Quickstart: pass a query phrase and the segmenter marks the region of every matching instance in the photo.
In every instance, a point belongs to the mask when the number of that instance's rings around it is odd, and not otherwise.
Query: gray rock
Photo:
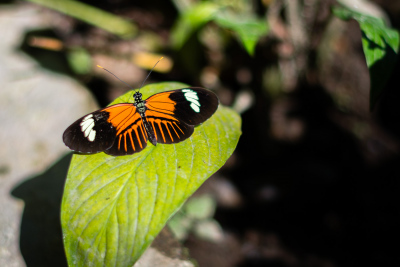
[[[0,30],[1,34],[0,51],[0,119],[1,123],[0,138],[1,145],[0,156],[0,266],[26,266],[20,252],[20,236],[21,218],[24,208],[24,202],[16,196],[13,192],[21,193],[21,185],[27,182],[28,178],[43,172],[69,151],[62,142],[62,134],[68,125],[81,116],[97,108],[94,100],[90,93],[76,81],[68,77],[41,68],[37,62],[19,50],[26,31],[51,27],[51,18],[43,15],[41,9],[33,5],[22,4],[6,6],[2,5],[0,9]],[[49,192],[50,187],[46,190],[48,183],[39,184],[43,189],[40,193]],[[27,192],[25,186],[22,195],[35,196],[35,192]],[[37,194],[39,198],[44,197]]]

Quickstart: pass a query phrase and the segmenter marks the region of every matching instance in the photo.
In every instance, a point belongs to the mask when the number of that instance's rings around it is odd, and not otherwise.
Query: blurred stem
[[[110,13],[102,10],[83,3],[78,1],[70,0],[26,0],[47,7],[78,19],[97,27],[101,28],[109,32],[117,35],[123,38],[130,38],[134,37],[137,33],[137,27],[132,23],[124,19]]]
[[[175,6],[176,8],[179,12],[181,14],[183,13],[195,4],[195,2],[190,0],[172,0],[172,2]]]
[[[287,0],[285,2],[286,7],[286,12],[288,20],[288,28],[294,48],[298,50],[302,50],[306,46],[307,42],[307,34],[304,21],[301,15],[302,11],[302,8],[299,1]]]
[[[312,31],[313,27],[321,0],[276,0],[270,4],[268,12],[268,19],[270,23],[272,31],[279,42],[277,46],[278,60],[278,65],[281,71],[282,79],[282,90],[288,92],[294,90],[297,86],[299,80],[307,71],[308,58],[312,36]],[[283,19],[282,15],[282,11],[286,13]]]
[[[288,20],[288,30],[293,47],[294,51],[294,55],[292,61],[290,65],[292,69],[292,74],[295,76],[291,78],[296,80],[296,85],[301,72],[305,70],[307,53],[306,51],[308,47],[308,39],[309,37],[306,30],[306,25],[304,20],[303,13],[304,10],[300,2],[301,1],[285,0],[287,8],[286,7],[286,12]]]

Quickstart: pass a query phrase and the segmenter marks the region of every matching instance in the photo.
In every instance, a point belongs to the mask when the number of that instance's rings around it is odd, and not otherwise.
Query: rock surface
[[[23,250],[23,245],[20,241],[20,230],[23,226],[26,213],[24,209],[24,202],[20,198],[28,195],[32,201],[45,198],[47,193],[51,193],[51,184],[42,183],[40,192],[33,192],[28,190],[37,190],[37,187],[25,188],[21,192],[21,183],[33,182],[26,179],[43,172],[69,151],[64,145],[61,138],[63,132],[67,126],[82,115],[95,109],[97,105],[89,92],[76,81],[68,77],[41,68],[38,63],[19,49],[27,31],[49,27],[51,23],[48,17],[42,15],[41,9],[35,6],[23,4],[24,5],[2,5],[0,9],[0,31],[2,35],[0,45],[0,118],[1,124],[0,137],[2,149],[0,151],[0,266],[16,267],[26,265],[19,249]],[[35,225],[26,224],[32,231],[36,231]],[[61,194],[63,181],[64,177],[61,181]],[[38,206],[31,208],[43,208]]]

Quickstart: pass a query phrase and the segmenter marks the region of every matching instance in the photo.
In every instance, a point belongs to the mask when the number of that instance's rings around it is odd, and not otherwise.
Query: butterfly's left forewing
[[[146,117],[154,130],[155,136],[158,143],[164,143],[168,144],[180,142],[190,137],[194,130],[194,126],[204,122],[214,114],[218,107],[219,101],[216,95],[210,91],[202,88],[188,87],[190,88],[186,88],[159,93],[152,96],[145,101],[146,109]]]
[[[187,124],[195,126],[205,121],[213,115],[217,109],[219,104],[219,99],[214,93],[206,89],[197,87],[190,87],[186,88],[158,93],[145,100],[147,109],[170,115],[179,120]]]

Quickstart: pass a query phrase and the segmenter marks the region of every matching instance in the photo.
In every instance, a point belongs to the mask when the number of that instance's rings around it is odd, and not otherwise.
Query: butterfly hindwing
[[[194,130],[194,126],[185,123],[171,116],[154,111],[147,110],[146,114],[146,118],[153,130],[156,139],[158,143],[168,144],[181,142],[191,136]]]
[[[130,125],[120,131],[116,136],[115,142],[114,142],[113,146],[106,150],[105,149],[105,153],[116,156],[124,155],[128,155],[139,152],[144,149],[147,145],[147,141],[148,139],[146,131],[143,125],[142,118],[141,120],[140,115],[134,117],[128,121]]]
[[[105,153],[116,156],[123,155],[129,155],[140,151],[144,149],[147,145],[147,140],[148,138],[147,133],[144,127],[142,119],[140,115],[137,111],[135,105],[126,103],[124,104],[119,104],[111,106],[106,110],[109,112],[109,122],[115,127],[116,131],[114,136],[115,140],[112,146],[105,150]]]

